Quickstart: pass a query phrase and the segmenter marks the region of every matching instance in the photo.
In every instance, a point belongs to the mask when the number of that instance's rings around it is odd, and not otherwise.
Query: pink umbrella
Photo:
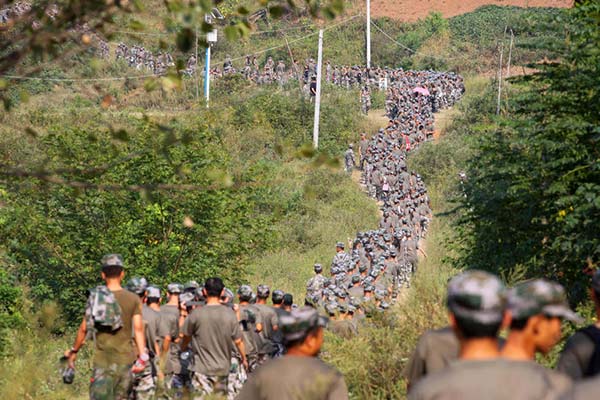
[[[430,95],[430,93],[428,89],[423,87],[417,87],[413,89],[413,92],[419,93],[423,95],[428,96]]]

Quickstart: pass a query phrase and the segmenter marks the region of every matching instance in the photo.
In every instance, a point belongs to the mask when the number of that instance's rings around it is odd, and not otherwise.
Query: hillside
[[[432,12],[439,12],[446,18],[452,17],[473,11],[478,8],[485,5],[511,6],[526,7],[553,7],[564,8],[573,7],[574,0],[420,0],[416,1],[412,0],[371,0],[372,16],[376,18],[381,17],[386,17],[406,22],[412,22],[425,17]]]

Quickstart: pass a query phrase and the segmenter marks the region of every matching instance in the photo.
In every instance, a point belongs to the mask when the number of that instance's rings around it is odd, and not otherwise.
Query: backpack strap
[[[590,377],[598,375],[600,372],[600,329],[594,325],[590,325],[580,330],[580,332],[584,334],[590,338],[594,344],[594,351],[590,359],[589,363],[585,372],[585,377]]]

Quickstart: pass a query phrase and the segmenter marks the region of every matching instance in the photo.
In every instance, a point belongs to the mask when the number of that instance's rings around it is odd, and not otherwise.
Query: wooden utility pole
[[[511,37],[509,49],[508,61],[507,64],[508,64],[507,69],[507,75],[506,73],[507,78],[510,78],[511,74],[510,72],[511,68],[512,48],[513,48],[514,36],[512,29],[510,31]]]
[[[314,114],[313,137],[313,146],[316,150],[318,148],[319,136],[319,127],[320,109],[321,89],[322,67],[322,56],[323,34],[323,29],[319,29],[318,50],[317,74],[316,83],[315,108]]]
[[[506,25],[503,38],[502,43],[500,47],[500,59],[499,63],[498,84],[498,91],[497,104],[496,115],[499,115],[500,111],[501,92],[502,88],[502,70],[503,60],[504,40],[506,35],[507,27]]]
[[[366,67],[369,68],[371,67],[371,34],[370,30],[371,26],[370,3],[370,0],[366,0]]]
[[[199,67],[198,52],[198,29],[196,24],[195,35],[195,63],[196,61],[195,70],[195,89],[196,101],[198,101],[199,97],[199,82],[198,71]]]

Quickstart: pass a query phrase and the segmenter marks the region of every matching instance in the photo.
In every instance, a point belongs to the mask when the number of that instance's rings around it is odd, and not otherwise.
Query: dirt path
[[[459,114],[459,110],[455,107],[451,107],[453,108],[446,109],[434,114],[434,141],[437,142],[441,136],[445,133],[447,129],[450,125],[455,117]]]

